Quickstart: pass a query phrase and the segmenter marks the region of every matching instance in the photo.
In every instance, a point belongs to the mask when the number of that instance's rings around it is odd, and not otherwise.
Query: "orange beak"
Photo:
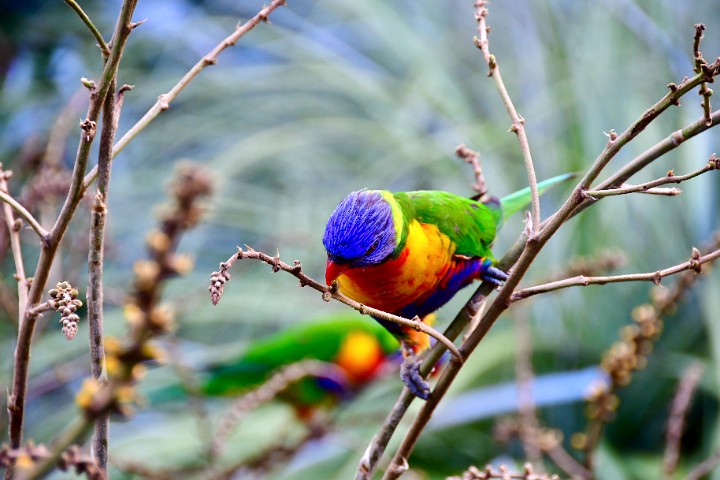
[[[326,267],[326,284],[329,285],[347,270],[350,266],[335,263],[328,259]]]

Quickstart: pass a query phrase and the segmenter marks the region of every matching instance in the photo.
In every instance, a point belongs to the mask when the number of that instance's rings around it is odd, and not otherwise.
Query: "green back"
[[[335,316],[322,320],[314,320],[289,327],[265,339],[259,340],[249,347],[236,361],[212,367],[208,372],[207,380],[203,385],[203,391],[210,395],[218,395],[238,393],[263,383],[277,368],[306,359],[315,359],[320,361],[331,362],[336,356],[346,336],[351,332],[364,331],[377,339],[383,351],[388,354],[398,349],[398,341],[382,327],[371,319],[346,314]]]
[[[456,254],[492,258],[490,247],[504,219],[529,205],[531,200],[530,189],[526,188],[502,198],[499,202],[494,198],[485,203],[441,191],[418,191],[393,193],[393,196],[400,206],[406,219],[410,220],[415,219],[422,223],[433,224],[456,244]],[[539,194],[543,193],[551,187],[573,177],[575,174],[563,174],[538,183]],[[401,239],[400,246],[404,246],[405,239]]]
[[[456,244],[456,254],[493,258],[489,248],[496,236],[496,224],[498,216],[492,207],[471,199],[440,191],[414,191],[393,193],[407,220],[417,220],[422,223],[435,225]]]

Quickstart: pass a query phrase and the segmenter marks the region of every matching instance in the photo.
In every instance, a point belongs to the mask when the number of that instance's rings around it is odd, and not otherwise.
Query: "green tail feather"
[[[503,197],[500,201],[504,218],[507,218],[513,214],[526,207],[530,204],[531,200],[530,188],[528,187]],[[566,173],[548,179],[538,183],[538,194],[542,195],[545,191],[554,186],[576,176],[574,173]]]

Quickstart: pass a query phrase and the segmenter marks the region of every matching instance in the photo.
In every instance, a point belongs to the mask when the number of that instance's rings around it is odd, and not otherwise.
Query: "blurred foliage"
[[[239,262],[219,306],[212,307],[207,296],[207,276],[241,244],[302,261],[307,273],[321,279],[325,258],[320,236],[333,206],[351,190],[367,187],[397,190],[436,189],[471,195],[471,170],[452,154],[460,142],[480,151],[491,193],[502,196],[527,184],[521,157],[506,114],[472,39],[476,28],[471,2],[291,1],[225,53],[115,159],[112,176],[106,278],[106,330],[115,335],[125,331],[121,309],[135,260],[144,256],[145,233],[155,224],[154,206],[162,203],[174,162],[187,157],[213,170],[217,188],[204,223],[184,238],[179,250],[195,256],[195,272],[168,285],[165,296],[180,312],[176,359],[192,367],[239,352],[256,338],[301,320],[343,310],[285,275],[271,275],[267,266]],[[692,73],[692,25],[703,21],[708,27],[701,49],[709,60],[720,54],[720,12],[715,1],[523,0],[490,4],[491,47],[526,126],[540,178],[585,169],[603,148],[609,130],[621,131],[666,92],[666,85]],[[72,127],[60,161],[70,169],[77,143],[75,123],[85,110],[79,79],[97,77],[102,62],[88,30],[62,2],[12,0],[0,5],[0,162],[14,173],[11,192],[21,197],[24,182],[36,171],[48,134],[64,109]],[[661,468],[665,424],[678,378],[686,366],[699,359],[707,369],[690,410],[680,469],[685,471],[720,447],[718,412],[720,343],[717,271],[703,279],[668,320],[648,364],[620,394],[621,405],[600,446],[597,478],[657,478]],[[629,260],[619,273],[652,271],[687,260],[692,246],[702,246],[720,226],[718,175],[706,175],[681,186],[685,193],[675,198],[636,195],[607,199],[569,222],[544,249],[523,284],[530,285],[562,270],[572,258],[612,250],[623,251]],[[119,133],[123,133],[206,52],[262,6],[262,1],[156,0],[139,4],[135,18],[149,20],[132,34],[120,71],[120,82],[136,85],[126,97]],[[518,306],[532,323],[535,373],[570,372],[597,365],[636,305],[647,302],[650,285],[637,283],[575,288],[529,300]],[[274,478],[350,478],[362,453],[401,389],[394,375],[372,386],[330,418],[328,435],[298,453],[292,461],[264,472]],[[52,315],[46,315],[33,348],[27,438],[46,443],[76,412],[72,398],[89,368],[84,322],[75,341],[67,343]],[[150,409],[111,427],[111,454],[116,466],[135,461],[159,468],[200,459],[203,437],[188,406],[174,410]],[[518,445],[500,446],[492,439],[493,418],[479,418],[469,407],[465,423],[425,432],[410,463],[433,479],[492,461],[521,466],[524,456]],[[454,395],[514,380],[516,342],[512,321],[498,323],[458,379]],[[281,437],[292,443],[302,429],[282,405],[267,405],[243,424],[234,436],[228,462],[257,456]],[[666,113],[610,163],[608,173],[674,131],[701,117],[700,101],[690,94],[681,106]],[[13,261],[3,243],[0,327],[0,385],[4,391],[11,376],[15,333]],[[717,147],[718,133],[714,129],[681,146],[638,175],[637,182],[698,168]],[[87,213],[79,212],[56,275],[85,290]],[[584,402],[578,392],[573,398],[541,405],[541,424],[562,429],[566,440],[585,427]],[[112,30],[118,1],[82,5],[105,35]],[[518,218],[510,220],[495,242],[498,257],[513,242],[523,225]],[[177,370],[167,366],[150,370],[146,384],[177,381]],[[543,197],[543,214],[552,213],[567,192],[559,189]],[[463,294],[439,312],[442,327],[467,296]],[[226,413],[230,400],[208,403],[213,420]],[[26,234],[26,265],[34,261],[34,236]],[[5,408],[0,411],[0,440],[7,438]],[[547,387],[581,392],[584,383]],[[512,412],[512,401],[497,410]]]

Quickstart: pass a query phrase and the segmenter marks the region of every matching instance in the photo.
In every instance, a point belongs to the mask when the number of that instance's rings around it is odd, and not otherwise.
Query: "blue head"
[[[332,214],[326,226],[323,241],[328,257],[328,268],[326,272],[326,279],[329,284],[346,269],[370,266],[380,264],[391,256],[397,245],[396,223],[393,218],[392,207],[381,191],[360,190],[353,192],[342,201]]]

